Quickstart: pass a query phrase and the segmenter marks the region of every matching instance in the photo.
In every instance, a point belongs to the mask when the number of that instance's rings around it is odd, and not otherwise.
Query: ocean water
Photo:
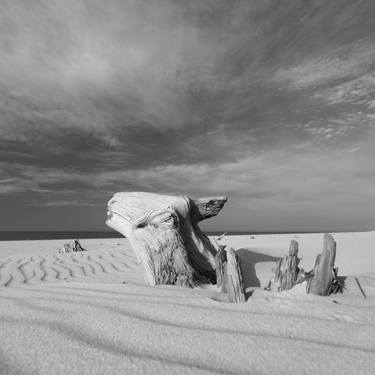
[[[100,238],[124,238],[120,233],[113,231],[0,231],[0,241],[28,240],[38,240],[61,239],[77,239]],[[237,232],[228,232],[228,235],[238,235],[261,234],[265,234],[263,233]],[[219,232],[204,232],[208,235],[219,235],[223,233],[223,231]]]
[[[63,239],[77,239],[100,238],[120,238],[124,237],[119,233],[114,231],[113,232],[107,231],[0,231],[0,241],[28,240],[40,240]]]
[[[115,231],[0,231],[0,241],[35,240],[69,239],[114,238],[124,238],[121,234]],[[322,231],[307,232],[295,231],[282,232],[278,231],[267,231],[263,232],[247,231],[204,231],[205,234],[209,236],[217,236],[225,233],[228,235],[247,235],[284,234],[311,233],[325,233],[326,231],[322,230]],[[339,232],[341,231],[327,231],[329,232]]]

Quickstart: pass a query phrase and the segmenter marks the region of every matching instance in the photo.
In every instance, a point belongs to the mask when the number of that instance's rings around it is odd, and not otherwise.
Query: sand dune
[[[263,281],[269,277],[273,266],[292,236],[227,237],[225,243],[242,249],[242,257],[254,271],[254,276],[247,281],[253,296],[244,304],[230,304],[214,286],[187,289],[170,286],[150,287],[144,284],[141,270],[126,240],[82,240],[82,245],[89,251],[75,254],[57,254],[61,241],[29,241],[22,243],[0,243],[0,295],[0,329],[2,338],[0,346],[0,374],[212,374],[333,374],[372,374],[375,361],[375,253],[372,257],[375,234],[356,234],[362,246],[354,253],[349,251],[351,234],[338,235],[338,262],[345,271],[356,270],[361,260],[366,273],[357,274],[368,298],[363,298],[352,276],[347,277],[345,293],[328,297],[306,295],[302,285],[288,292],[272,293],[262,290]],[[321,235],[299,235],[302,249],[321,247]],[[316,254],[306,254],[303,261],[307,264]]]

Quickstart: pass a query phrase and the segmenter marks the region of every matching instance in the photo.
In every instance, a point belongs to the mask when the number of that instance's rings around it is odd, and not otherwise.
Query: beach
[[[285,292],[267,292],[264,288],[278,259],[287,253],[291,239],[299,241],[301,265],[306,271],[313,268],[315,258],[322,248],[322,234],[246,235],[223,237],[221,243],[234,248],[251,275],[244,280],[249,299],[243,304],[228,303],[226,297],[213,285],[203,285],[194,289],[171,286],[148,286],[144,281],[142,269],[135,257],[127,239],[81,239],[81,244],[87,251],[60,255],[58,251],[65,240],[27,241],[0,241],[0,328],[1,334],[0,374],[171,374],[331,374],[339,368],[341,374],[372,374],[375,361],[375,232],[359,233],[333,233],[337,246],[336,264],[339,268],[339,276],[346,276],[344,293],[323,297],[306,294],[304,282]],[[354,277],[358,279],[366,295],[364,299]]]
[[[375,367],[375,1],[280,1],[74,0],[0,1],[0,375],[126,375],[131,374],[314,375],[374,375]]]

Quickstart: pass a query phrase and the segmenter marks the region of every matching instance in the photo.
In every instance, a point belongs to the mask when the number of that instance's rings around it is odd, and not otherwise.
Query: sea
[[[0,241],[11,241],[34,240],[41,240],[64,239],[75,239],[108,238],[124,238],[120,233],[113,231],[0,231]],[[226,235],[248,235],[265,234],[269,234],[272,232],[234,232],[228,231]],[[208,231],[204,234],[212,236],[219,235],[225,232],[225,231],[216,232]]]

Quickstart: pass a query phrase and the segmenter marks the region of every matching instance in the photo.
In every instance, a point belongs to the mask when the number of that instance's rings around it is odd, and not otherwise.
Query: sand
[[[312,269],[316,255],[322,248],[322,234],[242,236],[227,236],[221,242],[237,249],[241,258],[251,272],[245,281],[248,293],[253,293],[245,304],[231,304],[214,286],[186,289],[170,286],[149,287],[143,280],[142,271],[126,239],[93,239],[80,241],[87,252],[71,254],[57,254],[65,240],[0,242],[0,374],[210,374],[373,374],[375,362],[375,232],[334,234],[337,244],[337,261],[340,275],[347,276],[345,293],[326,297],[307,295],[303,284],[287,292],[273,293],[262,290],[271,275],[276,260],[287,252],[290,240],[295,239],[299,242],[302,265],[306,270]],[[363,298],[353,276],[357,276],[368,298]]]

